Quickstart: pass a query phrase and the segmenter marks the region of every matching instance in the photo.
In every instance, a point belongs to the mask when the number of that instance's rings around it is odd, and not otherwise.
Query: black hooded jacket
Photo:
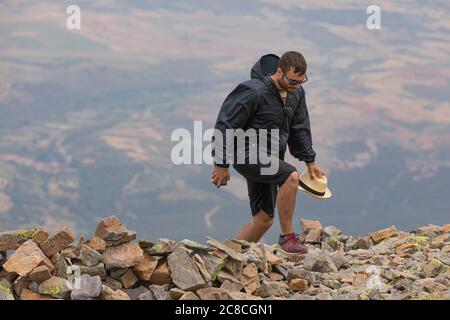
[[[276,72],[279,57],[271,53],[260,58],[253,67],[251,71],[251,80],[241,83],[227,96],[220,109],[215,127],[222,132],[223,139],[222,143],[223,151],[218,150],[216,143],[216,137],[213,138],[213,153],[215,166],[228,167],[234,160],[230,157],[231,151],[227,150],[226,129],[241,129],[246,130],[252,128],[257,130],[264,129],[279,129],[279,154],[276,156],[283,160],[287,144],[292,155],[299,160],[307,163],[314,162],[316,154],[312,147],[312,141],[309,117],[305,99],[305,92],[301,86],[293,93],[287,95],[286,105],[285,107],[277,87],[270,76]],[[244,150],[248,154],[249,147],[247,142]]]

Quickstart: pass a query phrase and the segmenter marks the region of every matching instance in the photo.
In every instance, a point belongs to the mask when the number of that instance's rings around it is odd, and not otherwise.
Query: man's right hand
[[[211,179],[212,183],[217,186],[218,189],[219,187],[227,184],[227,180],[228,182],[230,180],[230,176],[229,169],[215,166],[213,169]]]

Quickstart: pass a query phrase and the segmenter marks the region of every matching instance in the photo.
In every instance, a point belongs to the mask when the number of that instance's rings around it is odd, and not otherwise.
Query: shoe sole
[[[279,248],[277,250],[282,252],[283,253],[287,255],[302,255],[308,253],[308,251],[304,252],[296,252],[298,253],[292,252],[288,252],[283,249]]]

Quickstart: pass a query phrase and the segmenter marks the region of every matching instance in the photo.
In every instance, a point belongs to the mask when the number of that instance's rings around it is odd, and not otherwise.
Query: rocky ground
[[[185,239],[178,243],[168,239],[160,239],[155,242],[144,240],[137,241],[135,232],[127,229],[115,216],[102,220],[96,230],[95,236],[88,240],[81,238],[75,243],[75,236],[73,231],[65,227],[53,234],[41,229],[8,231],[0,233],[0,300],[96,299],[109,300],[191,300],[200,299],[217,300],[284,299],[309,300],[354,299],[450,299],[450,225],[440,226],[431,225],[419,228],[409,233],[400,231],[393,226],[373,233],[367,236],[355,238],[345,235],[334,226],[322,227],[319,221],[301,220],[302,233],[301,237],[308,245],[309,252],[305,255],[287,254],[279,250],[278,246],[234,240],[218,241],[209,237],[206,245]]]

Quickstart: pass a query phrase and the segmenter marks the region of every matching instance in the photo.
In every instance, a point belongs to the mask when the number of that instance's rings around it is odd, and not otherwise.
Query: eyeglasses
[[[305,79],[303,80],[293,80],[288,78],[286,74],[287,73],[283,73],[283,78],[284,76],[287,80],[289,85],[297,85],[302,84],[308,81],[308,78],[305,73]]]

